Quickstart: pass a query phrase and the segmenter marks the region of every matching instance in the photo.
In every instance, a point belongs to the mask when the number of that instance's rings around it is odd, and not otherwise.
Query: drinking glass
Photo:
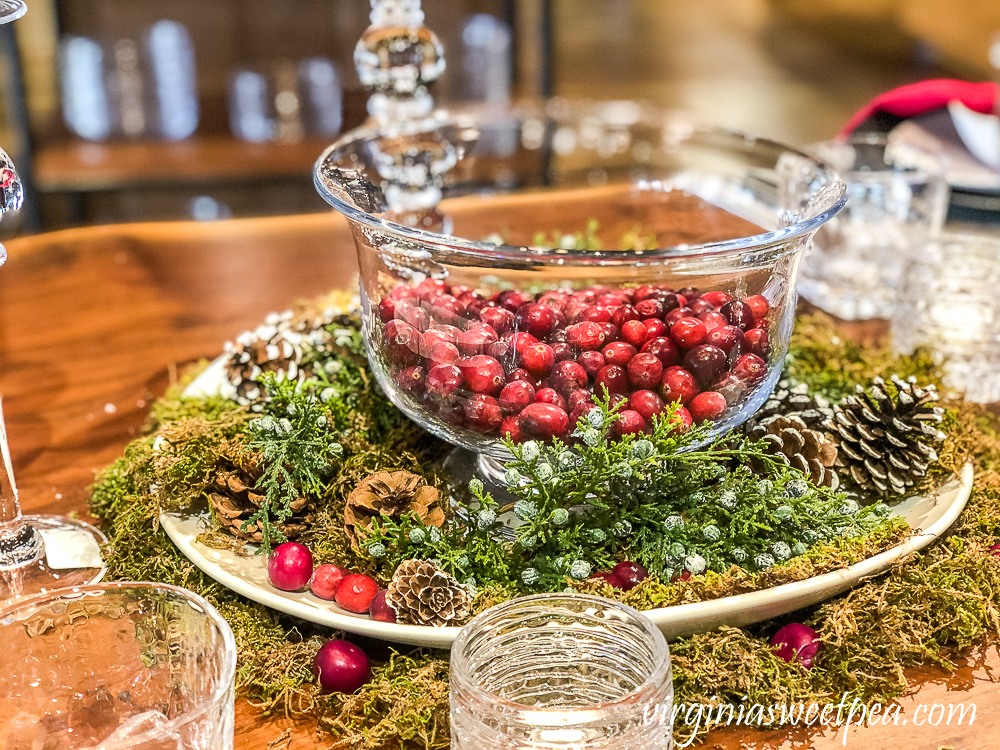
[[[837,169],[847,184],[848,201],[845,210],[817,232],[812,249],[802,260],[797,288],[800,295],[818,307],[842,319],[849,320],[891,317],[903,265],[913,256],[912,247],[940,231],[946,213],[948,192],[942,161],[936,154],[908,144],[895,143],[883,134],[861,134],[844,141],[820,144],[807,150]]]
[[[0,741],[0,747],[123,750],[224,750],[233,748],[235,641],[229,625],[207,601],[183,588],[149,583],[117,583],[75,588],[25,599],[0,611]]]
[[[579,594],[529,596],[501,604],[477,616],[461,631],[451,650],[450,702],[453,750],[494,750],[514,748],[541,750],[663,750],[672,747],[671,726],[673,691],[669,651],[664,636],[649,619],[637,611],[615,601]]]
[[[945,234],[935,240],[925,243],[907,264],[892,325],[893,344],[897,350],[909,354],[919,345],[929,346],[944,364],[948,386],[965,393],[967,399],[982,403],[1000,402],[1000,296],[996,293],[1000,285],[1000,237],[975,235]]]

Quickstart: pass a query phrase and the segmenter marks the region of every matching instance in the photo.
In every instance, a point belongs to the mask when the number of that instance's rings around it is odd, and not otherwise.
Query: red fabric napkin
[[[903,118],[913,117],[946,106],[950,101],[957,100],[974,111],[986,114],[993,113],[1000,97],[1000,84],[991,82],[977,83],[947,79],[933,79],[897,88],[875,97],[852,117],[840,133],[839,138],[846,138],[862,123],[878,111]]]

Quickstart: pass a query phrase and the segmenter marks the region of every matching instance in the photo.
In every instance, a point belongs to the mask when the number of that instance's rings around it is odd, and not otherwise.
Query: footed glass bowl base
[[[101,545],[108,543],[107,537],[99,530],[87,523],[66,517],[26,515],[22,517],[24,522],[36,530],[44,543],[44,553],[39,558],[20,565],[0,569],[0,603],[62,588],[68,588],[96,583],[102,579],[106,570],[100,554]]]

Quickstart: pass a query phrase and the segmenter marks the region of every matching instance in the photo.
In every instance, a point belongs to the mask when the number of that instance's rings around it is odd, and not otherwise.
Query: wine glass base
[[[0,604],[7,604],[13,600],[58,589],[85,585],[99,582],[107,571],[98,554],[95,560],[95,548],[99,554],[100,546],[107,543],[107,537],[100,531],[88,523],[63,516],[27,515],[22,517],[23,522],[35,528],[46,544],[46,552],[38,560],[0,570]]]

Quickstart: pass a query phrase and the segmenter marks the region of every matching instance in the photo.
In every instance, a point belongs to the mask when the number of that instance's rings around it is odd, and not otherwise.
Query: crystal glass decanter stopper
[[[0,24],[7,23],[21,18],[27,12],[27,7],[23,0],[0,0]]]

